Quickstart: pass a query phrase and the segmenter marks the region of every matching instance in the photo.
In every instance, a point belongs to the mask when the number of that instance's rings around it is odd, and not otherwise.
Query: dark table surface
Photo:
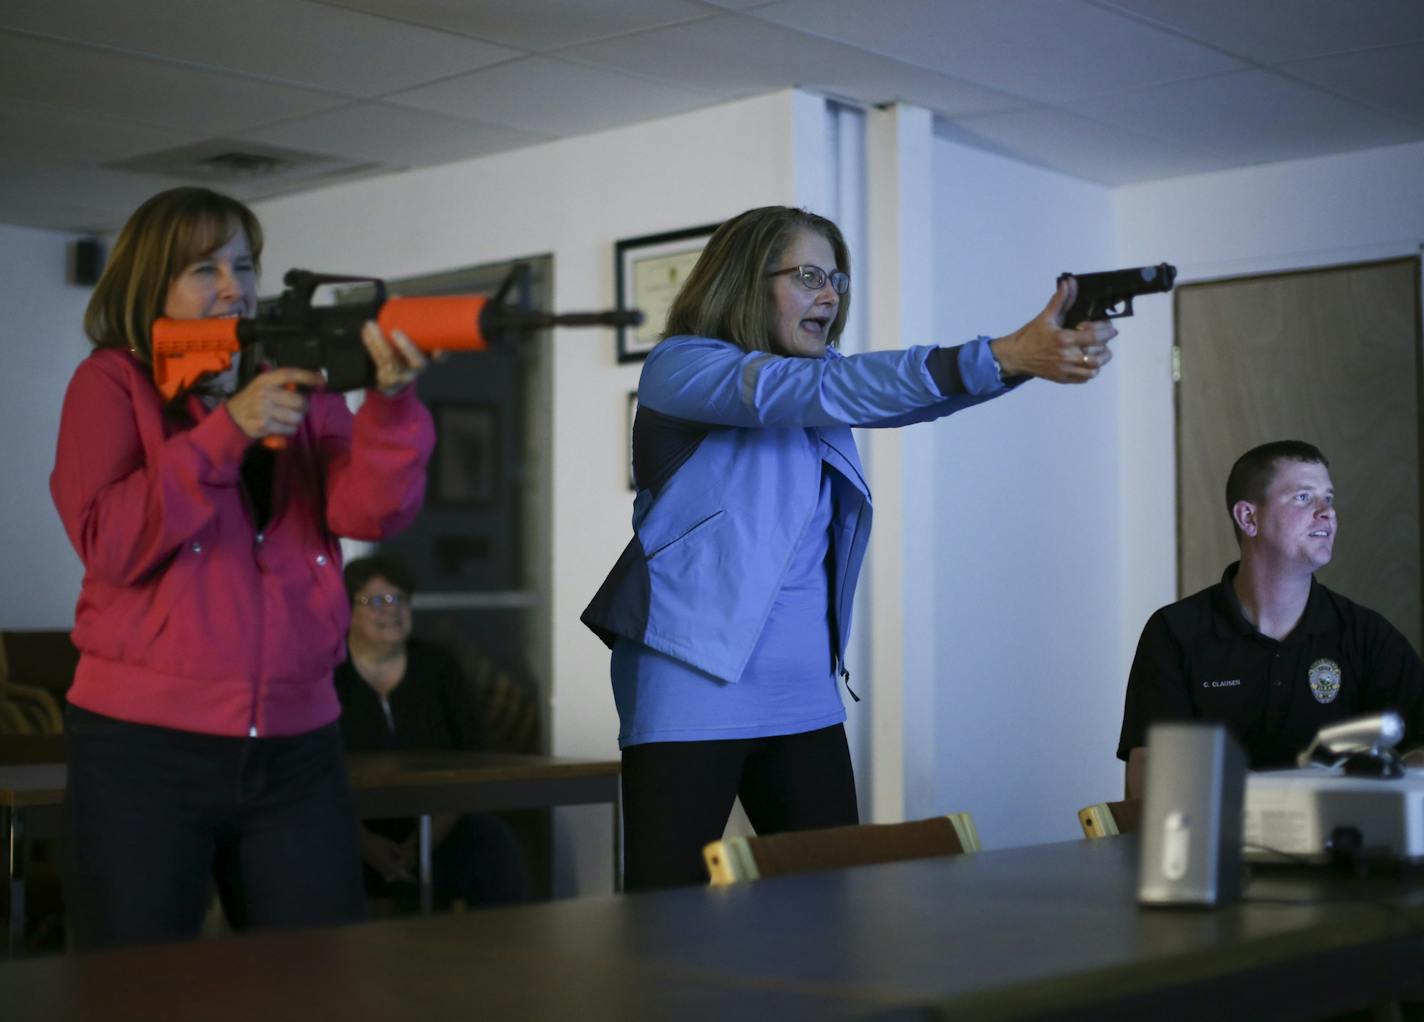
[[[359,811],[363,817],[530,807],[612,801],[616,798],[620,762],[465,751],[352,754],[345,759]],[[61,737],[7,741],[0,751],[0,804],[29,811],[46,810],[32,836],[50,836],[63,797],[66,775]]]
[[[1135,904],[1136,840],[1127,836],[771,879],[745,885],[571,900],[519,908],[34,961],[0,966],[0,999],[6,1020],[157,1018],[253,1019],[502,1018],[820,1018],[880,1015],[981,1019],[1020,1018],[1266,1019],[1319,1017],[1411,993],[1424,978],[1424,884],[1415,873],[1385,873],[1361,879],[1323,870],[1278,867],[1257,872],[1246,886],[1247,901],[1218,909],[1141,909]]]

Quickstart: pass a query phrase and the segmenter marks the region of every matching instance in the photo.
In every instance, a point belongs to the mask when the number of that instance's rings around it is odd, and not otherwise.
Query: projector
[[[1424,861],[1424,768],[1403,769],[1400,776],[1351,776],[1319,767],[1250,773],[1246,780],[1243,817],[1244,858],[1254,862],[1328,861],[1341,854],[1376,860]]]

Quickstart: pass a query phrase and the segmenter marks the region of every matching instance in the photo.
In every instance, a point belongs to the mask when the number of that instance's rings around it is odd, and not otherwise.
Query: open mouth
[[[1327,530],[1313,530],[1308,535],[1313,538],[1327,538],[1332,534]]]
[[[824,336],[828,328],[830,320],[823,318],[807,318],[800,321],[800,328],[813,336],[820,337]]]

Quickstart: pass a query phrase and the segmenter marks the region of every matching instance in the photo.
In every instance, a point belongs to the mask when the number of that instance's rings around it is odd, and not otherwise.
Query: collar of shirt
[[[1224,571],[1221,582],[1214,589],[1212,599],[1214,626],[1217,636],[1226,639],[1233,636],[1252,637],[1264,643],[1278,644],[1276,640],[1264,635],[1246,619],[1233,584],[1241,562],[1231,562]],[[1308,635],[1329,632],[1337,626],[1336,618],[1324,588],[1312,575],[1310,592],[1305,610],[1298,625],[1280,644],[1288,644],[1303,640]]]

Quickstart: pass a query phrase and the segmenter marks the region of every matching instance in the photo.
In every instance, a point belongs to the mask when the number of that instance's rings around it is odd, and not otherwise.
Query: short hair
[[[1226,506],[1239,542],[1241,538],[1240,529],[1235,523],[1234,508],[1239,501],[1245,501],[1257,504],[1262,503],[1275,476],[1278,462],[1289,461],[1329,466],[1328,460],[1316,446],[1300,440],[1280,440],[1262,444],[1247,451],[1237,459],[1228,476],[1225,492]]]
[[[118,237],[89,302],[84,318],[85,332],[96,348],[128,348],[145,364],[152,363],[150,335],[153,321],[162,315],[170,285],[185,268],[228,241],[239,228],[245,232],[255,264],[259,263],[263,242],[259,221],[249,208],[237,200],[203,187],[178,187],[151,196],[129,217]]]
[[[833,249],[838,269],[850,274],[850,255],[840,228],[828,219],[805,210],[783,206],[768,206],[748,210],[722,223],[712,235],[669,310],[664,338],[683,334],[711,337],[729,341],[748,351],[773,351],[770,332],[772,318],[771,289],[766,276],[789,248],[797,231],[804,230],[825,238]],[[829,344],[836,344],[844,328],[850,304],[850,292],[840,296],[838,309],[827,335]]]
[[[349,600],[353,603],[358,592],[375,577],[382,577],[409,596],[416,592],[414,576],[403,560],[391,554],[380,553],[374,555],[353,559],[344,568],[343,577]]]

